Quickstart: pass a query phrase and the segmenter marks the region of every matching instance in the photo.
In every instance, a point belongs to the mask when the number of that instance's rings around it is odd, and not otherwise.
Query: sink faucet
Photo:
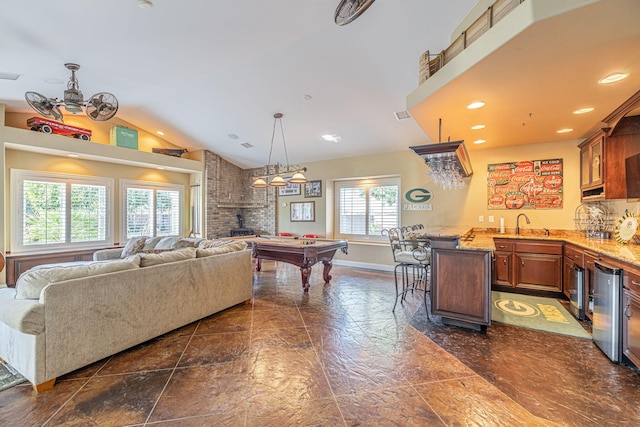
[[[517,216],[516,223],[515,234],[518,235],[519,235],[520,230],[519,227],[519,220],[521,216],[524,216],[525,219],[527,224],[530,224],[530,221],[526,214],[522,213]]]

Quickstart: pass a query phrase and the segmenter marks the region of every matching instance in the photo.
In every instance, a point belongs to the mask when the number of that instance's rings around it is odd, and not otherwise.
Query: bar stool
[[[430,319],[427,301],[427,296],[430,292],[429,285],[430,261],[430,252],[429,241],[425,239],[416,240],[418,239],[405,240],[402,228],[391,228],[382,230],[382,236],[388,236],[390,242],[393,258],[396,264],[394,268],[394,276],[396,292],[396,298],[392,311],[395,311],[398,301],[403,304],[409,292],[418,291],[422,292],[428,320]],[[398,273],[399,269],[401,274],[401,281],[402,285],[401,290],[398,284]]]

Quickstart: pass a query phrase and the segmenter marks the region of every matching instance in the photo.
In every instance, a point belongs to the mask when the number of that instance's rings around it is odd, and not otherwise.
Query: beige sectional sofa
[[[97,254],[96,259],[108,256],[113,260],[61,265],[39,266],[22,274],[16,284],[16,288],[0,288],[0,357],[29,380],[37,391],[52,387],[57,377],[212,314],[251,299],[253,291],[251,254],[243,241],[222,247],[204,248],[188,247],[165,251],[149,251],[124,258],[116,257],[114,252]]]

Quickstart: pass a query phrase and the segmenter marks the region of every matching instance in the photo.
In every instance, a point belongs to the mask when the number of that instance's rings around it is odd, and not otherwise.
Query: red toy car
[[[31,130],[43,132],[43,133],[56,134],[70,136],[87,141],[89,141],[92,134],[91,130],[68,125],[58,122],[38,117],[33,117],[27,120],[27,125]]]

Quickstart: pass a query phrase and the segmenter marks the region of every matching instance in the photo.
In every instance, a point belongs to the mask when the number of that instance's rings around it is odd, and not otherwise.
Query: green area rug
[[[5,365],[0,364],[0,391],[4,390],[26,381],[26,380],[23,376],[16,372],[11,368]]]
[[[523,295],[511,293],[492,291],[492,321],[522,327],[578,337],[591,339],[591,336],[578,322],[556,299]]]

